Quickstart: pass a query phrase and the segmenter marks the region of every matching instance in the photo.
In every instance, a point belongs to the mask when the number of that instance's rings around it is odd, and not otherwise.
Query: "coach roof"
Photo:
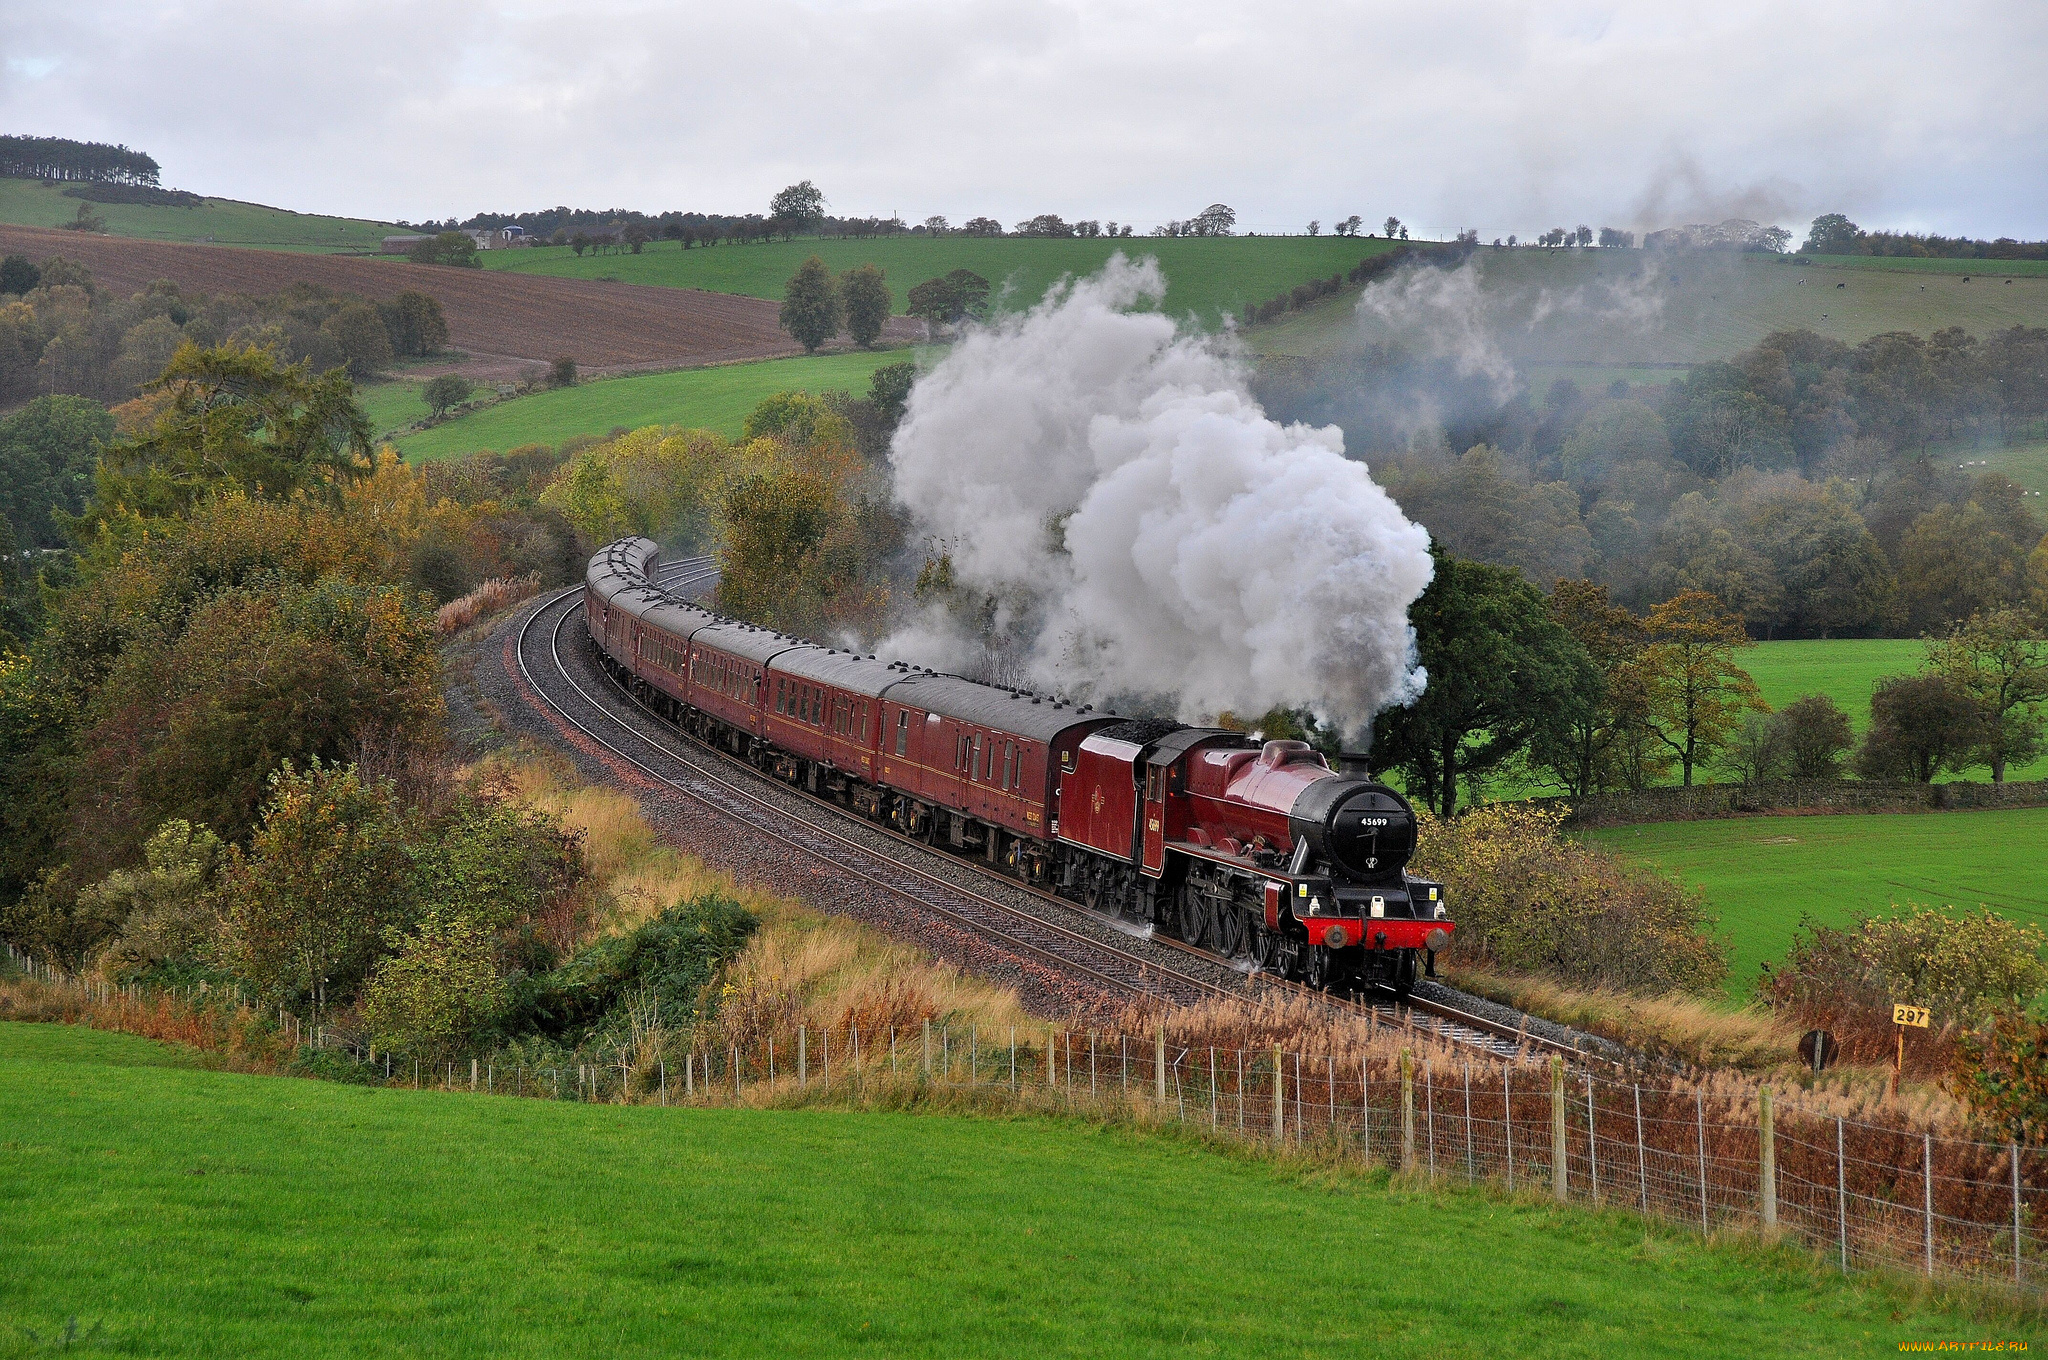
[[[1092,725],[1115,720],[1115,716],[1021,691],[1012,691],[972,682],[956,676],[917,670],[902,663],[893,663],[904,677],[885,691],[887,700],[956,720],[1049,743],[1061,733],[1078,725]]]

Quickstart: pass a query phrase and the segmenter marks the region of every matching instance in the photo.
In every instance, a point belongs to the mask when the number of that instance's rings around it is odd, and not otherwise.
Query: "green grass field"
[[[1807,328],[1852,344],[1884,331],[1905,330],[1924,335],[1953,324],[1980,335],[2017,324],[2048,326],[2048,267],[2032,264],[2004,279],[1916,266],[1968,262],[1853,260],[1800,266],[1778,257],[1706,254],[1659,260],[1656,282],[1633,280],[1651,261],[1640,252],[1522,250],[1476,255],[1497,339],[1508,359],[1536,364],[1563,359],[1618,366],[1659,362],[1688,364],[1730,357],[1778,329]],[[1306,355],[1341,349],[1358,342],[1357,291],[1348,290],[1279,322],[1251,330],[1246,337],[1255,350],[1268,355]],[[1532,321],[1537,300],[1547,295],[1546,320]],[[1643,381],[1668,381],[1670,374],[1643,369]]]
[[[532,443],[555,445],[578,435],[602,435],[617,427],[637,428],[657,424],[710,429],[736,437],[746,414],[765,397],[784,390],[848,390],[863,396],[875,368],[916,358],[920,350],[896,349],[803,357],[603,379],[504,401],[430,429],[398,437],[394,445],[413,462],[487,449],[502,451]],[[397,382],[369,387],[378,411],[405,417],[408,399],[424,412],[424,402],[392,389],[418,386]]]
[[[230,200],[207,199],[199,207],[185,208],[122,204],[90,204],[94,212],[105,219],[109,235],[184,243],[199,242],[284,249],[326,251],[377,249],[383,237],[400,229],[369,221],[300,213]],[[73,220],[82,202],[36,180],[0,178],[0,222],[33,227],[58,227]]]
[[[1124,241],[1070,239],[903,237],[868,240],[809,240],[682,250],[668,241],[649,245],[643,254],[575,255],[561,248],[497,251],[484,256],[488,268],[580,278],[612,277],[625,282],[695,288],[773,299],[782,298],[788,278],[813,253],[837,272],[871,262],[883,268],[900,314],[912,286],[957,268],[968,268],[997,287],[1000,305],[1016,311],[1035,303],[1059,276],[1094,272],[1118,249],[1133,257],[1156,256],[1169,284],[1163,308],[1177,315],[1192,313],[1211,326],[1221,314],[1351,266],[1390,247],[1386,241],[1328,237],[1136,238]]]
[[[1531,1201],[1393,1190],[1375,1180],[1303,1175],[1165,1138],[1068,1122],[927,1115],[624,1108],[382,1090],[197,1070],[155,1043],[77,1028],[3,1023],[0,1039],[0,1355],[40,1353],[76,1318],[75,1354],[177,1356],[944,1356],[1194,1356],[1867,1355],[1912,1340],[2026,1332],[2026,1322],[1978,1323],[1786,1253],[1702,1247],[1677,1234]]]
[[[1859,908],[1879,913],[1909,902],[1973,908],[1981,902],[2019,920],[2048,925],[2048,807],[1923,814],[1766,817],[1630,826],[1581,832],[1584,839],[1653,865],[1704,892],[1735,945],[1729,991],[1745,995],[1755,985],[1760,963],[1781,959],[1803,914],[1838,924]]]

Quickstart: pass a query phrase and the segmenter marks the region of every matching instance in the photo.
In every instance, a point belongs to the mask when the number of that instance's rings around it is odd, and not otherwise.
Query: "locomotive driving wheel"
[[[1200,946],[1211,936],[1210,905],[1205,895],[1191,887],[1183,886],[1177,894],[1176,908],[1179,921],[1179,934],[1187,943]]]
[[[1227,957],[1236,958],[1245,953],[1247,948],[1248,918],[1246,913],[1234,905],[1224,907],[1218,914],[1215,931],[1217,950]]]
[[[1334,951],[1324,946],[1310,946],[1307,951],[1304,982],[1315,990],[1327,990],[1336,979],[1339,973]]]

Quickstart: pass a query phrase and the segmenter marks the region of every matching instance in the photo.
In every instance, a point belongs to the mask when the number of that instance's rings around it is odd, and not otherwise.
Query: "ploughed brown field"
[[[149,241],[0,225],[0,253],[20,253],[38,261],[57,254],[84,264],[99,283],[118,292],[136,292],[161,277],[189,292],[271,294],[299,281],[384,301],[410,288],[439,298],[448,319],[451,345],[483,367],[517,366],[567,355],[586,370],[690,366],[795,354],[800,349],[779,329],[774,301],[705,291],[422,265],[380,259]]]

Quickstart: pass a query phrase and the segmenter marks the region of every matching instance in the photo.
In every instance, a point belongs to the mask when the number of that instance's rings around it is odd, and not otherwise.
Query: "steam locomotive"
[[[591,558],[586,576],[585,615],[598,660],[615,682],[694,737],[868,819],[1103,912],[1121,913],[1190,942],[1321,988],[1374,983],[1404,993],[1434,969],[1454,930],[1442,885],[1406,874],[1418,830],[1413,809],[1399,793],[1370,779],[1360,759],[1341,756],[1337,770],[1299,740],[1255,743],[1239,732],[1116,715],[1020,689],[1007,689],[817,644],[709,612],[654,585],[657,544],[631,537],[611,544]]]

